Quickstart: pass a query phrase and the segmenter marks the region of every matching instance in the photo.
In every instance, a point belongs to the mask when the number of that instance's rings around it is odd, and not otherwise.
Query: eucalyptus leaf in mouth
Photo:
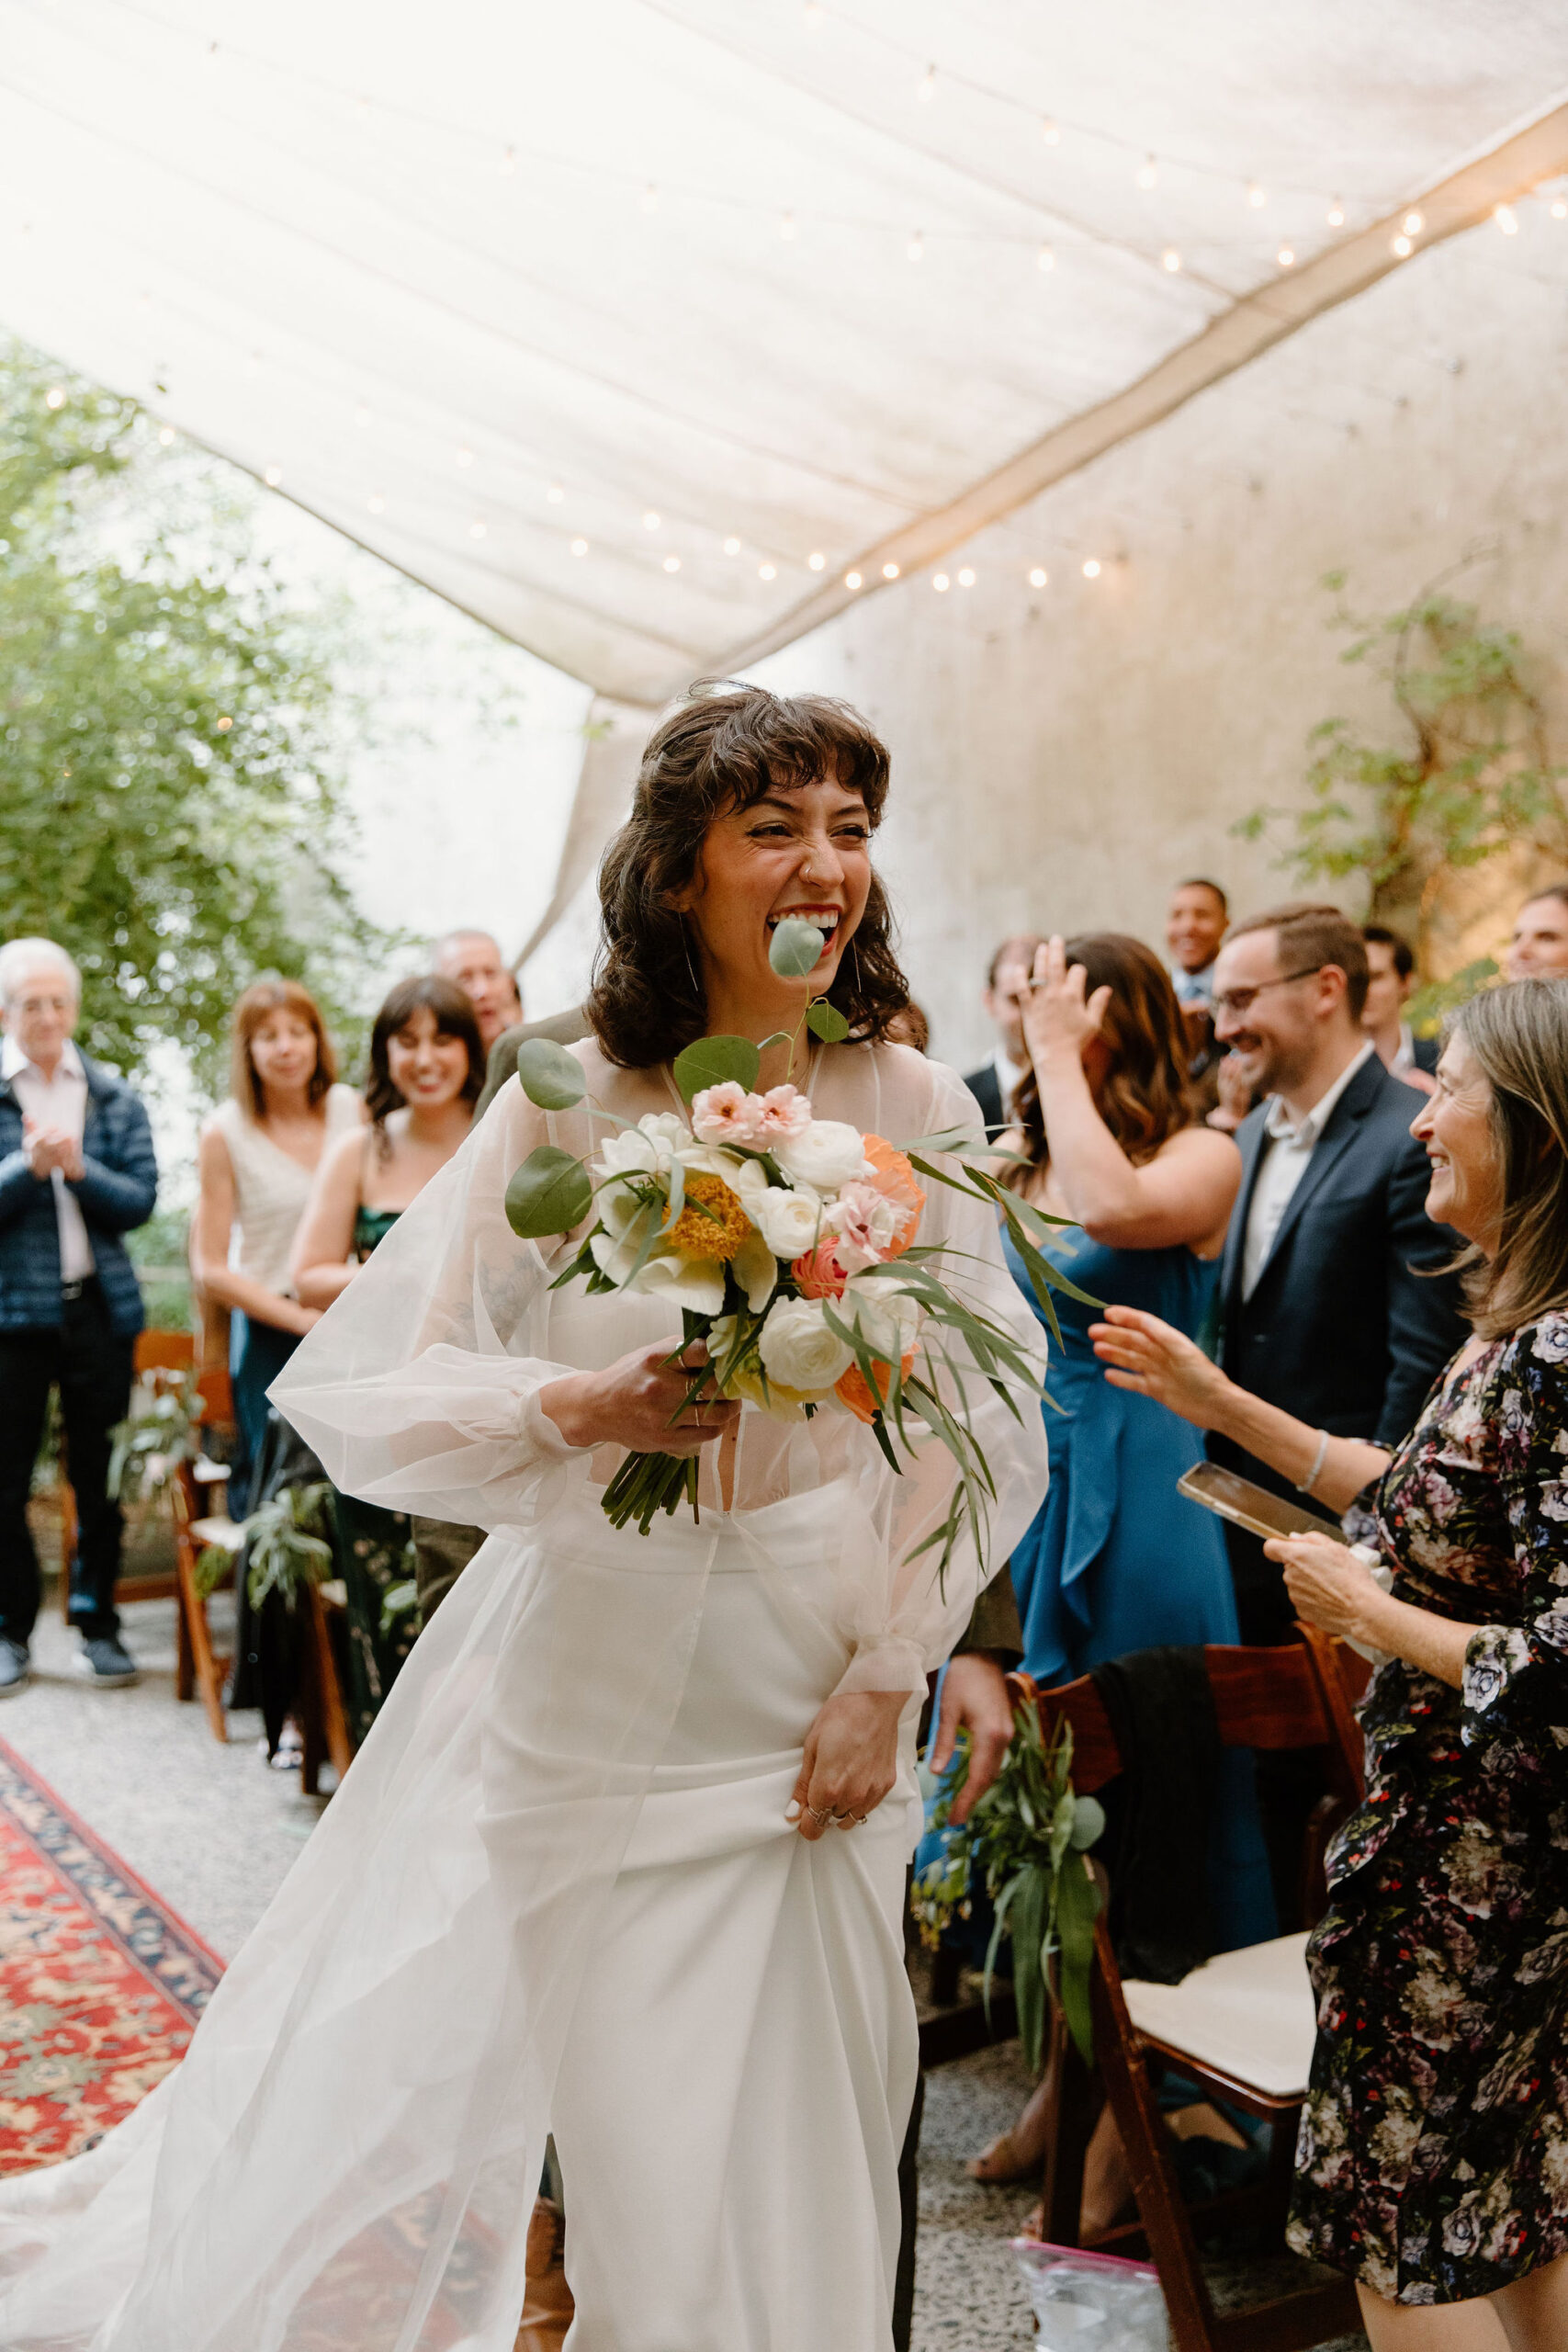
[[[769,945],[769,963],[776,975],[786,979],[807,979],[823,956],[825,945],[825,929],[801,917],[787,915],[777,920]]]

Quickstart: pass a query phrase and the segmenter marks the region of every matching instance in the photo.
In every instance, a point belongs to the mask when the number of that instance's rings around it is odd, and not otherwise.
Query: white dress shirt
[[[1352,1078],[1375,1051],[1370,1039],[1296,1126],[1292,1125],[1282,1099],[1272,1097],[1264,1128],[1265,1142],[1247,1214],[1243,1256],[1242,1298],[1251,1296],[1269,1254],[1284,1214],[1338,1101]]]
[[[77,1048],[67,1039],[51,1080],[31,1062],[15,1037],[7,1035],[0,1045],[0,1079],[10,1083],[26,1119],[37,1127],[61,1129],[80,1143],[84,1133],[87,1097],[86,1075]],[[58,1168],[51,1173],[55,1200],[62,1283],[78,1282],[94,1275],[95,1259],[80,1204]]]
[[[1170,976],[1179,1002],[1185,1008],[1201,1007],[1206,1011],[1212,1007],[1215,958],[1196,972],[1190,972],[1179,965],[1172,967]]]
[[[1393,1059],[1388,1066],[1392,1074],[1398,1076],[1416,1068],[1414,1035],[1410,1023],[1402,1020],[1400,1023],[1400,1042],[1398,1050]]]
[[[989,1059],[998,1078],[1003,1117],[1009,1117],[1013,1092],[1027,1073],[1029,1067],[1027,1063],[1020,1065],[1012,1061],[999,1045],[993,1051]]]

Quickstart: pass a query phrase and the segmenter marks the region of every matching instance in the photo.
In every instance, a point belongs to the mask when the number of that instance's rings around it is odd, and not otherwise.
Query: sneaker
[[[109,1689],[135,1684],[139,1679],[139,1671],[133,1660],[116,1637],[84,1638],[76,1662],[76,1670],[83,1679],[100,1688]]]
[[[30,1681],[30,1659],[27,1645],[9,1637],[0,1635],[0,1697],[9,1696],[21,1690]]]

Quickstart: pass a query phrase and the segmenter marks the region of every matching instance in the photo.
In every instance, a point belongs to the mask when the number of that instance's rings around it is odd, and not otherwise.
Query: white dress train
[[[933,1442],[897,1477],[864,1428],[838,1411],[790,1429],[747,1410],[725,1476],[705,1456],[699,1524],[683,1510],[646,1537],[610,1529],[597,1498],[619,1455],[569,1449],[536,1401],[547,1380],[674,1334],[669,1308],[548,1285],[571,1251],[519,1243],[503,1220],[505,1182],[535,1142],[589,1143],[585,1115],[539,1114],[513,1085],[298,1351],[273,1395],[348,1492],[493,1531],[412,1652],[354,1767],[288,1879],[228,1972],[180,2066],[100,2145],[72,2162],[0,2184],[0,2344],[6,2352],[510,2352],[522,2298],[525,2228],[552,2128],[567,2183],[574,2352],[886,2352],[898,2228],[896,2173],[918,2055],[899,1926],[905,1868],[919,1826],[912,1739],[923,1681],[966,1623],[983,1572],[970,1546],[938,1581],[931,1553],[908,1556],[950,1502],[951,1458]],[[907,1692],[899,1784],[865,1826],[806,1844],[784,1819],[810,1720],[836,1688]],[[906,1048],[840,1046],[817,1057],[816,1109],[899,1142],[975,1119],[960,1081]],[[944,1376],[963,1385],[996,1481],[984,1572],[1004,1560],[1044,1491],[1043,1424],[1027,1396],[1017,1417],[961,1360]],[[1037,1330],[1004,1268],[989,1213],[932,1185],[919,1239],[942,1245],[947,1278],[1031,1348]],[[583,1045],[592,1091],[620,1116],[680,1107],[666,1073],[618,1071]]]

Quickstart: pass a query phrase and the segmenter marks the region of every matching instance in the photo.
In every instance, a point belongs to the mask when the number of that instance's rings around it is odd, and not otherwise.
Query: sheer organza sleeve
[[[591,1454],[570,1447],[537,1403],[540,1389],[576,1367],[552,1361],[542,1351],[549,1272],[536,1245],[519,1240],[505,1220],[503,1195],[512,1172],[553,1125],[513,1085],[505,1090],[456,1158],[423,1191],[300,1346],[269,1393],[281,1413],[315,1451],[333,1483],[347,1493],[392,1507],[492,1530],[531,1527],[587,1476]]]
[[[841,1625],[855,1651],[840,1690],[918,1690],[962,1636],[980,1590],[1000,1570],[1043,1500],[1048,1472],[1040,1396],[1024,1386],[1010,1392],[1012,1408],[996,1394],[955,1334],[927,1326],[924,1335],[943,1401],[967,1423],[986,1461],[994,1494],[986,1496],[979,1541],[966,1531],[941,1572],[942,1543],[920,1548],[942,1525],[953,1505],[958,1472],[948,1448],[928,1432],[898,1476],[888,1471],[867,1431],[863,1487],[875,1520],[872,1555],[846,1579]],[[991,1206],[929,1181],[918,1240],[941,1247],[940,1272],[972,1311],[1002,1328],[1034,1363],[1043,1365],[1041,1329],[1007,1269]],[[975,1101],[960,1079],[942,1064],[919,1064],[927,1092],[913,1106],[900,1099],[905,1089],[886,1083],[878,1129],[896,1144],[956,1126],[981,1132]]]

